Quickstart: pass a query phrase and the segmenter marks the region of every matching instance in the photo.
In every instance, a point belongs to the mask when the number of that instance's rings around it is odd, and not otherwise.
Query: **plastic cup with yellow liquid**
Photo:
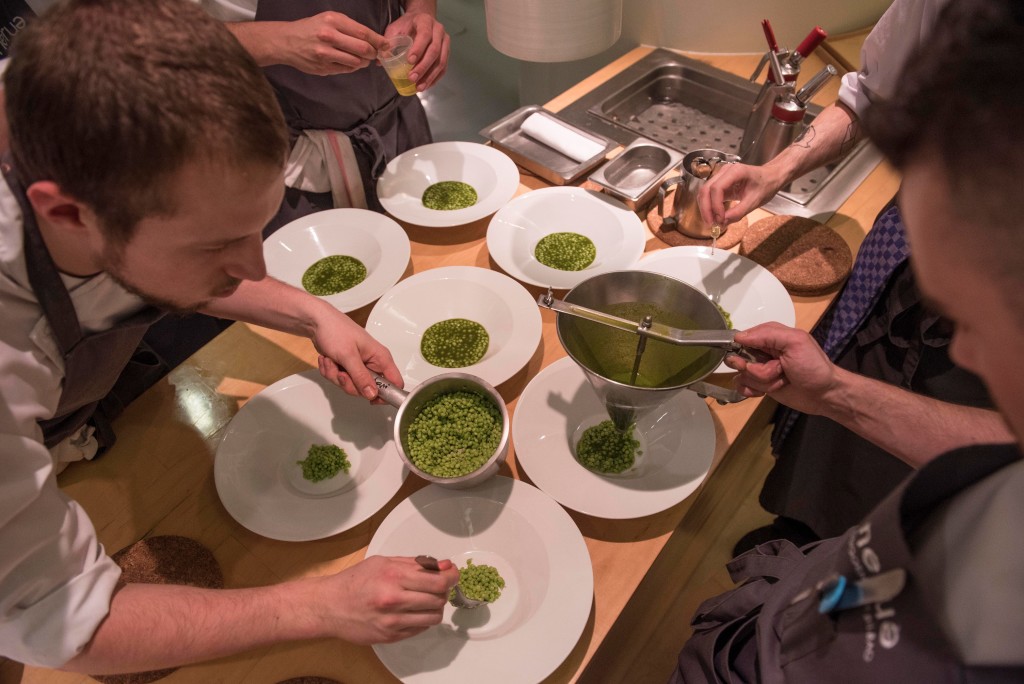
[[[406,35],[398,35],[388,39],[388,49],[378,52],[378,58],[400,95],[407,96],[415,95],[417,91],[416,84],[409,80],[409,73],[413,67],[408,61],[408,54],[413,42],[411,37]]]

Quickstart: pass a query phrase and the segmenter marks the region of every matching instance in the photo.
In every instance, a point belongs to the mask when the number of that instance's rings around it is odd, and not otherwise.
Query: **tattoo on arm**
[[[859,138],[859,121],[855,118],[848,126],[846,134],[840,144],[840,156],[845,156],[854,146]]]
[[[816,132],[813,123],[806,128],[797,136],[792,144],[797,147],[802,147],[808,149],[812,148],[812,142],[816,136]]]

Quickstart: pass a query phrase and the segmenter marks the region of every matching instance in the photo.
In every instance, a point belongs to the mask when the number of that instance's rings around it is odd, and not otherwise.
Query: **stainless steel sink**
[[[712,148],[736,154],[749,112],[760,85],[697,61],[659,48],[558,113],[566,120],[627,145],[639,135],[685,153],[693,149]],[[831,216],[881,159],[871,144],[862,141],[842,160],[797,179],[764,207],[772,212],[811,217],[824,221]],[[813,105],[808,112],[808,122],[821,110]]]

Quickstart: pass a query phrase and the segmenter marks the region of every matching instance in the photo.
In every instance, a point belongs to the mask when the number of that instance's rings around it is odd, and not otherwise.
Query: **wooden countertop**
[[[305,543],[277,542],[249,532],[229,516],[218,499],[213,480],[214,453],[226,425],[248,398],[285,376],[316,366],[316,353],[308,340],[246,324],[235,324],[136,401],[117,422],[118,444],[97,462],[73,465],[58,479],[65,493],[79,501],[92,518],[102,542],[110,553],[150,534],[180,534],[194,537],[212,549],[223,569],[228,587],[263,585],[297,577],[335,572],[361,560],[371,536],[390,510],[424,483],[413,475],[385,508],[352,530],[326,539]],[[569,511],[585,537],[595,573],[595,596],[590,619],[574,650],[547,681],[603,680],[600,675],[585,669],[676,529],[700,529],[708,520],[693,520],[690,509],[706,511],[698,502],[719,500],[731,487],[731,472],[742,473],[743,444],[761,438],[770,415],[770,402],[750,400],[730,406],[711,405],[717,439],[713,470],[697,494],[662,513],[635,520],[604,520]],[[330,640],[279,645],[181,669],[163,681],[272,683],[300,675],[332,676],[345,682],[395,682],[370,648]],[[412,243],[411,263],[406,275],[445,265],[470,265],[500,270],[489,258],[484,240],[489,218],[459,228],[439,230],[405,225]],[[829,223],[856,249],[875,215],[897,190],[898,177],[883,164],[852,194]],[[565,355],[554,331],[554,313],[544,310],[542,343],[526,368],[498,388],[512,412],[528,381],[547,365]],[[641,46],[548,103],[547,108],[557,110],[642,57],[651,49]],[[832,297],[794,297],[798,327],[809,329]],[[758,58],[750,55],[694,55],[715,66],[748,76]],[[89,682],[87,676],[26,667],[23,682]],[[701,558],[699,540],[688,540],[689,551],[679,556],[681,563],[696,563]],[[524,173],[518,194],[546,186],[545,182]],[[513,448],[502,471],[528,481],[519,470]],[[835,99],[835,84],[817,97],[822,104]],[[813,74],[823,63],[813,54],[804,71]],[[365,324],[370,306],[353,313],[353,319]],[[648,234],[647,251],[666,246]],[[646,607],[633,602],[629,611],[642,616]],[[733,468],[719,467],[727,459]]]

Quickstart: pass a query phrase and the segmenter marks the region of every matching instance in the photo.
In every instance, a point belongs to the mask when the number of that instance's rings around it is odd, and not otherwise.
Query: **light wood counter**
[[[88,511],[109,553],[148,535],[179,534],[194,537],[212,549],[222,567],[228,587],[260,585],[302,576],[335,572],[361,560],[373,532],[391,509],[424,483],[412,475],[389,505],[358,527],[327,539],[305,543],[277,542],[249,532],[230,517],[220,503],[213,482],[213,459],[223,429],[246,400],[273,382],[316,365],[316,353],[308,340],[245,324],[235,324],[135,402],[117,423],[119,443],[97,462],[74,465],[59,478],[62,488]],[[711,405],[717,437],[713,471],[696,495],[660,514],[628,521],[603,520],[569,511],[585,537],[595,572],[595,597],[590,619],[575,649],[548,681],[619,681],[611,670],[616,662],[632,662],[642,650],[664,609],[655,590],[693,573],[715,541],[713,531],[734,514],[733,491],[750,492],[750,472],[744,465],[747,454],[762,450],[770,403],[750,400],[730,406]],[[180,670],[163,681],[271,683],[301,675],[321,675],[352,683],[395,682],[370,649],[330,639],[261,649]],[[489,218],[453,230],[406,227],[412,243],[412,259],[406,275],[445,265],[472,265],[500,270],[489,258],[484,239]],[[874,171],[829,222],[855,249],[878,211],[894,193],[899,179],[885,164]],[[542,344],[525,369],[498,388],[512,412],[527,382],[546,366],[565,355],[554,331],[554,313],[544,310]],[[650,48],[638,48],[547,104],[556,111],[643,56]],[[795,297],[798,326],[807,329],[818,319],[831,297]],[[747,76],[758,59],[752,55],[695,55],[713,65]],[[617,638],[615,649],[602,651],[593,671],[585,670],[625,609],[634,638]],[[89,677],[27,667],[22,682],[88,682]],[[542,180],[523,174],[519,194],[547,185]],[[513,449],[502,471],[522,479]],[[816,98],[825,104],[835,98],[835,84]],[[823,64],[812,55],[804,71],[813,74]],[[647,250],[662,249],[665,245],[648,234]],[[673,568],[654,563],[664,548]],[[627,609],[627,604],[650,569],[652,575]],[[357,321],[365,323],[370,306],[352,314]],[[678,648],[687,634],[667,635]]]

